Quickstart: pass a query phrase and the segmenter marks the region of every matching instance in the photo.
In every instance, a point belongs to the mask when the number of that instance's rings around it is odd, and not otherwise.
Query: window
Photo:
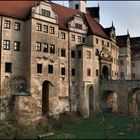
[[[124,60],[120,60],[120,65],[124,65]]]
[[[132,67],[135,67],[135,63],[133,61],[132,63]]]
[[[96,70],[96,76],[98,77],[99,76],[99,72],[97,68]]]
[[[20,31],[20,23],[16,22],[15,23],[15,30]]]
[[[81,36],[78,36],[78,42],[81,42]]]
[[[75,77],[75,69],[73,67],[71,72],[73,73],[71,73],[73,77],[74,75]]]
[[[5,72],[10,73],[12,72],[12,63],[6,62],[5,65]]]
[[[49,74],[53,74],[53,65],[50,65],[49,63],[48,68],[48,72]]]
[[[61,32],[61,39],[65,39],[65,33],[63,32]]]
[[[132,76],[133,79],[135,79],[135,73],[133,73]]]
[[[10,29],[11,23],[9,20],[5,20],[4,27],[5,28]]]
[[[109,47],[109,42],[107,42],[107,47]]]
[[[87,51],[87,59],[91,59],[91,52],[89,51]]]
[[[55,45],[50,44],[50,52],[51,54],[55,54]]]
[[[82,40],[83,43],[85,43],[85,37],[83,37]]]
[[[48,33],[48,26],[47,25],[43,25],[43,32]]]
[[[75,7],[76,10],[80,9],[79,8],[79,4],[76,4]]]
[[[10,50],[10,40],[4,40],[3,45],[3,49],[6,50]]]
[[[50,11],[42,9],[42,16],[50,17]]]
[[[48,44],[44,43],[42,44],[43,48],[43,52],[49,53],[48,52]]]
[[[65,57],[65,49],[61,49],[61,57]]]
[[[20,51],[20,42],[15,41],[14,44],[14,51]]]
[[[87,71],[87,76],[91,76],[91,69],[88,68]]]
[[[81,51],[78,51],[78,58],[81,58],[82,56]]]
[[[61,69],[61,75],[65,75],[65,68],[63,66]]]
[[[72,50],[71,53],[71,57],[74,58],[75,58],[75,51]]]
[[[124,72],[121,72],[120,74],[121,78],[124,78]]]
[[[102,39],[102,45],[104,45],[104,41]]]
[[[36,42],[36,51],[41,51],[41,43],[40,42]]]
[[[71,41],[75,41],[75,35],[71,35]]]
[[[42,31],[42,25],[38,23],[37,24],[37,29],[35,30],[39,31]]]
[[[37,64],[37,73],[42,73],[42,64]]]
[[[55,34],[55,28],[54,27],[50,27],[50,34]]]
[[[75,24],[75,28],[80,29],[82,29],[82,24],[76,23]]]
[[[98,44],[98,38],[96,38],[96,44]]]

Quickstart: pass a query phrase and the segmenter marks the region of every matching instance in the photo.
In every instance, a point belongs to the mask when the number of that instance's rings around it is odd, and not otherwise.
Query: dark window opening
[[[61,57],[65,57],[66,54],[65,49],[61,49]]]
[[[11,73],[12,71],[12,63],[6,62],[5,65],[5,72]]]
[[[78,51],[78,58],[81,58],[82,56],[82,55],[81,51]]]
[[[76,10],[80,9],[79,8],[79,4],[76,4],[75,7]]]
[[[88,68],[87,71],[87,76],[91,76],[91,69]]]
[[[98,77],[99,76],[99,72],[97,68],[96,70],[96,76]]]
[[[37,73],[42,73],[42,64],[37,64]]]
[[[65,67],[61,68],[61,75],[65,75],[65,68],[63,68]]]
[[[75,51],[71,51],[71,57],[74,58],[75,58]]]
[[[76,69],[72,68],[72,76],[75,76],[75,70]]]
[[[53,74],[53,65],[50,65],[49,63],[48,68],[48,72],[49,74]]]

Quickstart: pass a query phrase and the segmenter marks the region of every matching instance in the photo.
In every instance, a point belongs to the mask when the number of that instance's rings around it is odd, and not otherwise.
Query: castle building
[[[125,36],[126,45],[122,46],[122,41],[120,44],[121,37],[117,36],[116,39],[115,28],[113,24],[108,28],[104,28],[100,23],[99,6],[86,8],[86,0],[69,1],[69,8],[46,0],[47,1],[0,1],[0,43],[1,47],[0,70],[1,77],[0,84],[1,89],[0,95],[1,99],[0,106],[0,118],[5,119],[14,110],[18,110],[21,121],[29,119],[34,121],[44,116],[58,115],[66,111],[79,111],[84,117],[88,117],[99,110],[99,80],[115,80],[126,77],[126,78],[131,79],[131,71],[130,67],[131,63],[130,37],[129,35]],[[122,63],[121,68],[120,69],[119,61]]]

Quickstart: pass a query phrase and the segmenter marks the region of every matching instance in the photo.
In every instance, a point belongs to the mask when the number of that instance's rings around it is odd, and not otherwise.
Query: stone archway
[[[105,65],[104,67],[103,65],[102,72],[103,78],[104,80],[108,80],[109,78],[109,68]]]
[[[89,92],[89,97],[88,95],[89,99],[89,116],[93,116],[94,110],[94,88],[95,87],[91,86],[89,88],[88,94]]]
[[[132,90],[128,97],[129,109],[129,113],[132,114],[137,114],[139,112],[140,108],[140,88],[136,88]]]
[[[49,114],[49,88],[51,84],[52,86],[51,82],[46,80],[46,81],[43,82],[42,87],[42,115],[44,115],[48,116]]]
[[[107,92],[106,90],[102,96],[102,107],[101,105],[103,113],[114,113],[118,112],[118,96],[116,92],[109,90],[107,90]]]

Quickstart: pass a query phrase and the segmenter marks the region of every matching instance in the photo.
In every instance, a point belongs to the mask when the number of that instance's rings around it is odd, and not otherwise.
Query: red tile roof
[[[35,3],[35,1],[21,1],[23,0],[16,1],[10,0],[12,1],[0,1],[0,14],[20,19],[25,19],[30,15],[31,9],[31,8],[36,5],[39,1]],[[63,29],[68,30],[67,24],[68,26],[68,21],[79,11],[72,9],[71,9],[67,7],[62,6],[58,4],[52,3],[51,1],[52,8],[54,11],[58,16],[59,28]],[[83,14],[83,18],[86,19],[87,22],[93,34],[98,35],[105,38],[109,39],[109,38],[104,31],[104,28],[98,23],[94,20],[90,14],[86,14],[79,12],[82,16]]]
[[[16,18],[21,19],[26,19],[27,16],[29,16],[31,10],[31,6],[32,8],[35,4],[35,1],[23,1],[19,0],[17,1],[9,0],[11,1],[4,0],[6,1],[0,1],[0,14],[3,15]]]

